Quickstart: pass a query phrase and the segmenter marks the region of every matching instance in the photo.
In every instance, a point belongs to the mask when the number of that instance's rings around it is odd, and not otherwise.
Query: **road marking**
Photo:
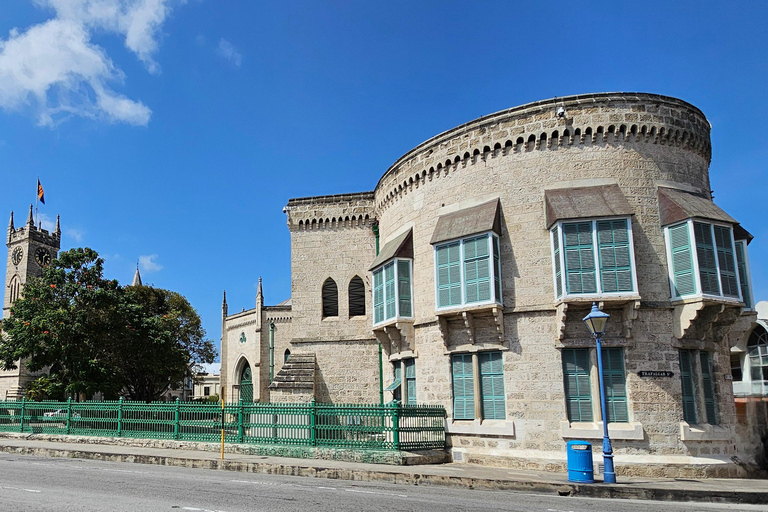
[[[409,496],[407,495],[394,493],[390,493],[374,491],[369,491],[354,489],[343,489],[347,492],[360,493],[369,494],[382,495],[402,497],[406,498]]]
[[[28,492],[35,493],[39,493],[43,492],[41,490],[29,489],[15,487],[9,486],[0,486],[0,489],[7,490],[14,490]]]
[[[391,493],[376,491],[371,491],[347,488],[342,488],[323,486],[316,486],[286,483],[271,483],[255,481],[233,480],[229,481],[233,483],[238,483],[273,486],[281,486],[297,488],[301,488],[315,490],[330,490],[334,491],[343,490],[347,492],[381,495],[401,497],[407,498],[409,495],[395,493]]]
[[[201,508],[189,507],[182,507],[181,510],[195,511],[198,512],[223,512],[225,511],[217,510],[205,509]]]

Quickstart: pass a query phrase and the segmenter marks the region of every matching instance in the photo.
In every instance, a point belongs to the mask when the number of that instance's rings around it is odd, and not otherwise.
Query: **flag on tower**
[[[44,195],[44,191],[39,179],[38,177],[37,184],[37,196],[41,203],[45,205]]]

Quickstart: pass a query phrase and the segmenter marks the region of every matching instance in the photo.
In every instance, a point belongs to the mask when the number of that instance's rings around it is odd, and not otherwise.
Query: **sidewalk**
[[[569,482],[566,474],[515,470],[457,463],[407,466],[397,466],[328,460],[286,458],[225,452],[223,462],[219,452],[188,448],[189,443],[178,443],[179,448],[108,444],[102,438],[99,444],[48,440],[42,435],[1,434],[0,439],[0,452],[16,454],[127,462],[173,466],[310,477],[417,485],[447,486],[471,489],[513,490],[585,497],[595,497],[750,504],[768,504],[768,480],[752,479],[686,479],[618,477],[619,483],[610,485],[599,482],[594,484],[580,484]],[[175,442],[164,442],[170,446]]]

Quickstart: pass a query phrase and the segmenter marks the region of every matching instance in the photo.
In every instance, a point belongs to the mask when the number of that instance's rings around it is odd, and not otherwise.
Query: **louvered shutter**
[[[466,419],[474,419],[474,394],[472,364],[472,358],[471,354],[454,354],[451,359],[454,401],[453,399],[453,419],[457,420]]]
[[[556,226],[552,231],[552,232],[554,263],[555,279],[555,289],[557,298],[561,297],[563,294],[562,273],[560,251],[560,236],[558,228]]]
[[[711,369],[710,358],[708,352],[699,352],[702,377],[702,386],[704,394],[706,415],[707,415],[707,423],[713,425],[717,424],[716,404],[714,386]]]
[[[438,307],[444,307],[456,305],[460,305],[462,300],[461,291],[460,244],[456,242],[436,248],[437,270],[437,281]]]
[[[741,289],[742,299],[746,307],[750,309],[752,308],[750,283],[748,278],[746,260],[746,243],[743,241],[737,241],[735,245],[737,266]]]
[[[697,222],[693,222],[696,245],[696,251],[702,292],[706,294],[720,295],[719,276],[718,278],[716,255],[712,235],[711,225]]]
[[[668,230],[671,253],[673,278],[675,287],[674,294],[679,297],[696,293],[696,287],[693,269],[694,271],[688,224],[684,223],[670,228]]]
[[[679,357],[681,373],[682,395],[682,403],[684,416],[684,420],[690,424],[697,424],[697,419],[692,368],[692,355],[691,351],[685,350],[680,350]]]
[[[720,282],[722,290],[722,295],[730,297],[739,297],[738,283],[736,275],[736,264],[733,249],[730,227],[718,226],[713,226],[718,262],[720,273]]]
[[[564,388],[569,422],[586,422],[593,421],[591,393],[589,354],[588,349],[562,349],[562,359],[564,379]]]
[[[373,272],[373,282],[374,280],[373,295],[374,323],[378,323],[384,321],[384,287],[383,268],[379,268]]]
[[[413,358],[404,360],[405,368],[406,404],[416,404],[416,385],[415,362]]]
[[[385,319],[391,319],[396,317],[396,297],[395,288],[396,284],[395,275],[395,269],[394,262],[391,262],[384,267],[384,278],[385,300]]]
[[[411,288],[410,263],[409,261],[397,260],[398,296],[398,317],[409,317],[413,316],[412,309]]]
[[[591,222],[573,223],[563,225],[566,280],[567,292],[570,294],[597,293],[594,253]]]
[[[397,362],[393,363],[394,371],[394,382],[400,382],[399,386],[393,390],[393,399],[396,400],[402,401],[402,391],[403,387],[402,382],[402,377],[401,364],[398,360]]]
[[[608,422],[629,422],[626,390],[626,381],[623,357],[623,349],[619,347],[602,349],[603,369]]]
[[[485,236],[464,240],[464,263],[465,293],[466,303],[482,302],[490,300],[491,296],[491,283],[489,238],[486,234]]]
[[[633,282],[629,232],[626,219],[597,221],[597,230],[602,292],[620,292],[633,291]]]
[[[494,283],[495,301],[501,304],[503,296],[502,293],[501,278],[500,249],[499,238],[495,236],[491,236],[493,243]]]
[[[483,419],[504,419],[506,415],[505,407],[506,403],[504,391],[503,374],[503,359],[501,351],[479,353],[480,378],[482,401]]]

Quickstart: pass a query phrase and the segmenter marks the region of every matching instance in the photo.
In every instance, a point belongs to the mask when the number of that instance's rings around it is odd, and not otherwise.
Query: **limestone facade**
[[[285,209],[291,237],[292,296],[289,305],[265,307],[258,296],[256,308],[229,316],[224,303],[222,331],[222,385],[234,399],[242,364],[249,363],[259,383],[255,401],[296,395],[325,402],[379,402],[382,390],[398,376],[403,380],[395,393],[384,392],[382,400],[405,399],[407,370],[417,403],[445,405],[446,424],[454,460],[540,468],[561,467],[568,439],[590,439],[598,453],[602,431],[594,343],[581,320],[595,301],[610,317],[602,344],[619,355],[627,417],[609,424],[618,473],[659,471],[672,475],[736,475],[744,472],[733,460],[755,463],[759,430],[739,427],[730,377],[730,347],[742,343],[757,319],[743,292],[673,297],[669,225],[693,219],[733,233],[728,247],[752,237],[712,203],[709,179],[710,125],[701,111],[682,100],[650,94],[602,93],[545,100],[495,113],[441,133],[406,153],[384,172],[373,192],[291,199]],[[626,291],[558,294],[555,280],[567,260],[558,258],[553,229],[606,219],[624,221],[630,237],[630,282]],[[491,246],[498,241],[499,288],[493,299],[439,307],[438,247],[485,233]],[[410,313],[381,321],[374,319],[374,272],[395,259],[408,263],[410,290],[398,288],[399,297],[410,294]],[[588,356],[587,371],[581,385],[592,410],[578,419],[569,410],[564,359],[577,352]],[[313,386],[289,390],[274,382],[286,352],[315,356],[316,366]],[[494,366],[496,411],[488,420],[485,383],[477,376]],[[365,314],[349,315],[356,275],[365,285]],[[464,402],[457,399],[457,364],[465,361],[471,389],[462,391]],[[329,278],[336,284],[337,315],[323,315]],[[482,212],[495,212],[482,233],[472,227],[483,224]],[[391,256],[387,261],[374,261],[379,250]],[[270,350],[268,325],[276,325]],[[694,382],[694,390],[684,392],[685,382]],[[679,197],[690,197],[691,205],[680,204]],[[383,374],[379,375],[379,349],[383,360]],[[274,359],[272,378],[265,368]],[[693,358],[681,368],[682,357]]]

